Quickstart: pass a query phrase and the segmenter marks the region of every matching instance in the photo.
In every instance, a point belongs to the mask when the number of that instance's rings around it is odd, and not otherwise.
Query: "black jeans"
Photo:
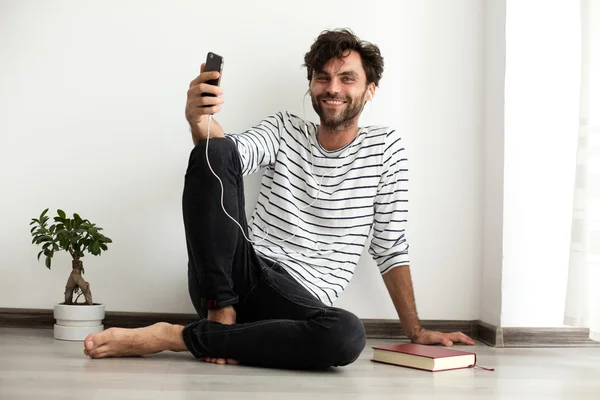
[[[251,243],[247,242],[236,224],[226,216],[221,207],[221,187],[206,163],[206,141],[201,141],[191,152],[186,176],[182,202],[184,223],[189,260],[188,267],[188,280],[191,299],[201,319],[186,326],[183,331],[183,340],[194,357],[214,357],[233,358],[243,364],[267,367],[298,369],[317,369],[350,364],[358,358],[366,343],[364,325],[355,315],[343,309],[327,306],[308,292],[279,264],[263,258],[256,253]],[[209,143],[209,160],[214,171],[221,178],[224,188],[223,202],[225,209],[247,231],[243,182],[239,154],[234,143],[227,138],[212,138]],[[208,309],[222,308],[229,305],[233,306],[237,314],[236,325],[227,325],[206,319]]]

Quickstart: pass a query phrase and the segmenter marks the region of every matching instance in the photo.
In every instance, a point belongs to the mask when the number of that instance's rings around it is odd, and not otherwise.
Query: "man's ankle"
[[[171,339],[169,343],[168,350],[175,351],[175,352],[188,351],[187,347],[183,339],[183,333],[184,325],[175,325],[175,324],[170,327],[172,333],[169,335]]]
[[[231,306],[226,306],[222,308],[216,309],[208,309],[208,320],[214,320],[231,319],[235,321],[236,314],[235,307]]]

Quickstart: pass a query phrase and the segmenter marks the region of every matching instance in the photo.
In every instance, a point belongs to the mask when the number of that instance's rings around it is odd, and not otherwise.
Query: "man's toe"
[[[91,335],[87,338],[85,339],[84,346],[87,351],[92,350],[94,347],[94,343],[91,337]]]

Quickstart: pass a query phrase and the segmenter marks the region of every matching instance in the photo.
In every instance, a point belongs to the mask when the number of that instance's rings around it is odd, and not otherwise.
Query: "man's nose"
[[[326,89],[327,89],[328,92],[332,94],[336,94],[340,92],[340,81],[336,78],[334,78],[330,80],[328,85]]]

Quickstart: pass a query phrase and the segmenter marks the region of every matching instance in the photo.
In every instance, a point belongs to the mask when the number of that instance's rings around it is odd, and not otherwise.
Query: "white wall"
[[[124,1],[93,2],[65,1],[48,2],[5,0],[0,4],[0,168],[3,205],[0,209],[0,307],[49,308],[61,299],[71,263],[64,253],[54,259],[52,272],[35,259],[38,249],[31,244],[28,222],[46,207],[79,213],[101,226],[114,242],[100,258],[86,257],[84,263],[96,301],[104,302],[111,311],[193,312],[186,287],[186,255],[180,202],[185,168],[192,145],[184,115],[185,93],[207,51],[216,51],[227,58],[222,83],[227,102],[217,118],[228,131],[240,131],[269,114],[283,109],[302,114],[302,99],[307,83],[302,57],[322,29],[349,26],[362,38],[380,45],[387,65],[371,111],[368,107],[360,124],[379,123],[392,125],[405,136],[411,159],[411,206],[409,238],[418,308],[422,319],[478,319],[480,312],[480,267],[482,259],[483,37],[483,3],[477,0],[376,2],[348,1],[343,3],[308,1],[285,7],[273,0],[257,2],[221,1],[212,13],[206,3],[194,1],[160,2]],[[373,261],[367,256],[362,259],[355,278],[336,305],[350,309],[363,318],[397,318]],[[248,209],[256,200],[258,176],[247,181]],[[307,100],[307,117],[316,118]]]
[[[508,0],[506,7],[506,69],[504,135],[505,142],[503,240],[504,257],[502,272],[502,326],[563,326],[571,234],[571,221],[575,180],[577,139],[579,122],[580,44],[579,2],[566,0],[554,2],[527,2]]]

